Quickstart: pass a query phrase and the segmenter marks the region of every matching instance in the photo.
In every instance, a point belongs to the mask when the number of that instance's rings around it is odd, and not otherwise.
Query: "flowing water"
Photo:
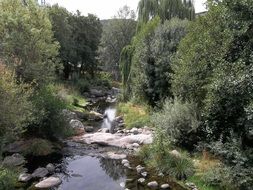
[[[103,128],[107,128],[111,131],[109,132],[113,132],[114,128],[114,122],[116,115],[116,109],[111,107],[110,107],[106,109],[104,113],[104,117],[103,122],[101,127]]]
[[[122,153],[123,150],[117,149],[110,147],[100,147],[97,145],[88,145],[74,142],[70,140],[65,143],[65,146],[62,150],[61,154],[55,154],[45,157],[35,157],[27,158],[28,163],[27,163],[26,167],[30,173],[39,167],[45,167],[48,163],[52,163],[57,166],[56,175],[60,177],[63,183],[55,190],[123,190],[127,188],[134,190],[150,190],[145,186],[141,185],[136,181],[140,178],[135,169],[131,170],[126,168],[122,165],[120,160],[104,159],[106,158],[101,157],[101,153],[108,151],[114,151]],[[114,127],[114,121],[116,114],[116,110],[111,104],[106,108],[104,108],[104,118],[102,122],[94,123],[97,126],[110,129],[112,131]],[[156,180],[160,183],[168,182],[167,179],[153,178],[152,171],[148,171],[150,175],[148,181]],[[138,161],[129,158],[134,167],[142,163],[137,159]],[[183,189],[172,183],[172,190],[181,190]],[[29,190],[34,188],[28,188]]]

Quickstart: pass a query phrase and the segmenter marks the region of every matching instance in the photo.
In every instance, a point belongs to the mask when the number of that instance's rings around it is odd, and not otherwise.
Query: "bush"
[[[130,129],[135,127],[137,128],[144,127],[144,126],[149,124],[149,116],[147,108],[144,107],[139,105],[135,105],[129,102],[127,103],[120,103],[118,106],[118,112],[124,116],[124,121],[126,125],[127,128]]]
[[[55,89],[53,85],[47,85],[49,86],[45,86],[40,89],[38,89],[32,98],[33,103],[36,108],[35,114],[36,118],[36,122],[29,126],[28,129],[27,133],[33,135],[31,136],[36,136],[44,138],[53,138],[57,137],[64,136],[64,131],[65,133],[67,127],[65,118],[63,116],[62,111],[65,107],[66,109],[66,105],[57,95],[57,91],[55,91]]]
[[[14,190],[15,188],[16,181],[17,177],[15,173],[12,171],[8,169],[4,168],[0,166],[0,190]]]
[[[0,122],[0,141],[5,140],[9,137],[16,137],[23,132],[24,127],[28,124],[32,122],[34,118],[32,114],[34,108],[32,104],[29,100],[31,96],[32,92],[31,86],[24,84],[20,81],[18,85],[14,74],[4,66],[0,64]],[[1,151],[1,146],[0,149]]]
[[[187,154],[181,154],[178,156],[171,153],[171,149],[172,147],[169,141],[165,138],[167,136],[161,131],[159,129],[156,133],[154,141],[152,145],[142,147],[139,153],[139,156],[144,160],[145,160],[147,165],[152,167],[159,171],[157,172],[162,172],[176,178],[176,179],[180,180],[184,180],[193,175],[194,173],[194,167],[193,163]]]
[[[253,151],[252,149],[244,150],[242,148],[242,143],[236,138],[234,138],[229,141],[225,143],[222,142],[222,140],[210,143],[211,144],[202,144],[205,148],[209,149],[211,153],[212,153],[216,156],[222,158],[227,167],[223,168],[228,168],[230,180],[233,181],[234,186],[238,189],[249,190],[250,190],[253,185],[253,178],[252,174],[253,172],[252,165],[253,155]]]
[[[29,155],[38,156],[45,156],[51,154],[53,151],[53,147],[52,145],[48,140],[36,138],[37,139],[31,139],[31,141],[30,146],[26,149],[25,154]]]
[[[78,81],[77,79],[76,85],[80,93],[88,92],[90,88],[91,85],[89,81],[85,79],[79,79]]]
[[[167,134],[167,138],[174,144],[181,145],[187,147],[189,147],[189,145],[194,145],[198,139],[195,135],[200,123],[198,119],[197,109],[195,104],[186,102],[185,104],[181,101],[177,99],[173,100],[175,101],[170,100],[166,100],[161,111],[156,112],[152,115],[151,120],[154,125],[162,130]]]
[[[232,190],[237,188],[231,184],[235,184],[233,181],[231,173],[231,169],[226,166],[222,164],[215,167],[211,168],[205,173],[203,175],[201,178],[205,184],[212,186],[215,186],[225,190]]]

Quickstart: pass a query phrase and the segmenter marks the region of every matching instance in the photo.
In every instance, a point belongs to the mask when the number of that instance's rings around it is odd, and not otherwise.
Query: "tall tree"
[[[163,23],[166,20],[168,20],[174,17],[177,17],[181,19],[186,19],[193,20],[195,17],[195,12],[192,0],[140,0],[139,4],[138,5],[138,18],[139,22],[144,23],[148,22],[148,21],[158,15]]]
[[[99,50],[99,55],[100,61],[101,66],[107,71],[111,72],[116,80],[120,80],[120,70],[119,68],[120,54],[122,50],[125,46],[130,44],[131,40],[135,33],[136,29],[135,13],[129,7],[125,6],[119,10],[117,15],[112,19],[105,22],[103,29],[103,32]]]
[[[53,35],[51,23],[48,17],[46,10],[41,8],[32,0],[27,1],[25,6],[21,0],[0,0],[0,56],[4,64],[8,65],[16,70],[18,76],[27,82],[44,83],[54,77],[54,73],[57,63],[55,59],[58,54],[58,43],[53,40]]]
[[[63,67],[64,76],[67,80],[68,79],[71,72],[71,63],[75,54],[74,51],[74,46],[72,38],[72,27],[70,24],[70,20],[72,16],[73,15],[64,8],[57,6],[59,5],[54,5],[51,7],[47,7],[49,15],[52,25],[52,29],[54,32],[54,38],[60,43],[59,56],[60,59],[63,64],[64,68]]]

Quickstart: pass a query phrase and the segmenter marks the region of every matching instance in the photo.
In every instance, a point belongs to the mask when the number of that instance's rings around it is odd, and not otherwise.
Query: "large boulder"
[[[20,166],[24,164],[26,163],[24,162],[26,162],[24,157],[21,155],[17,153],[13,154],[12,156],[8,156],[4,158],[3,163],[2,161],[3,166],[10,167],[16,166]]]
[[[117,134],[105,133],[101,133],[97,132],[99,133],[87,134],[83,135],[80,139],[79,137],[79,141],[84,142],[88,144],[97,144],[105,146],[111,146],[125,148],[132,147],[133,143],[135,146],[138,142],[139,145],[144,144],[151,144],[153,141],[153,136],[151,135],[140,134],[136,135],[122,136],[121,134],[115,133]]]
[[[71,121],[73,119],[77,119],[77,116],[75,112],[71,112],[70,110],[64,109],[63,108],[62,113],[64,117],[67,121]]]
[[[35,185],[36,188],[41,189],[52,188],[57,186],[61,184],[62,182],[60,178],[58,177],[51,177],[47,178],[43,180]]]
[[[98,97],[102,97],[106,95],[102,90],[94,89],[90,89],[89,93],[90,93],[91,96]]]
[[[98,121],[103,120],[104,116],[103,118],[103,115],[97,112],[93,111],[89,112],[89,118],[90,120],[94,120]]]
[[[46,168],[49,172],[50,173],[54,173],[55,171],[55,167],[52,163],[48,163],[50,164],[47,164]]]
[[[83,129],[84,127],[84,126],[81,121],[74,119],[72,119],[69,123],[72,128],[75,129]]]
[[[42,167],[39,168],[38,168],[32,173],[32,177],[35,178],[42,178],[48,175],[49,173],[47,169]]]

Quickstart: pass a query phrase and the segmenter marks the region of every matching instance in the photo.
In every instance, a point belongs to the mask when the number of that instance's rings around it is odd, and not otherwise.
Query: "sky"
[[[58,3],[59,5],[64,7],[68,9],[71,12],[76,12],[76,10],[80,10],[83,15],[87,15],[89,13],[95,14],[97,16],[101,19],[108,19],[112,18],[116,14],[119,9],[125,5],[128,5],[131,9],[136,11],[138,4],[139,0],[46,0],[46,2],[50,4],[54,4]],[[195,6],[196,12],[201,12],[205,10],[205,8],[204,4],[207,0],[195,0]]]

